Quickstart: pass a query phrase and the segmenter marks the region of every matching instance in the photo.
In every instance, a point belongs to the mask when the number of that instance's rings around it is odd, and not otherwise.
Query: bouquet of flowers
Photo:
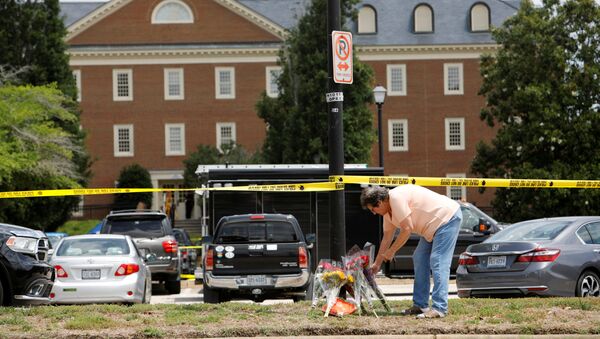
[[[333,307],[339,303],[341,307],[343,304],[338,299],[339,292],[344,285],[353,282],[353,278],[348,276],[343,270],[340,262],[326,259],[322,259],[319,263],[314,276],[313,293],[313,297],[312,306],[315,307],[319,300],[324,296],[327,302],[325,308],[324,306],[325,318],[329,315]],[[335,314],[340,316],[354,312],[356,308],[345,311],[348,313],[335,311]]]
[[[355,282],[350,293],[354,296],[354,301],[358,309],[362,311],[362,302],[364,298],[372,311],[377,316],[373,309],[373,301],[374,297],[379,300],[387,311],[391,313],[391,308],[387,302],[383,293],[377,284],[375,279],[375,275],[370,268],[374,257],[375,249],[374,245],[370,243],[366,243],[362,250],[356,245],[349,250],[346,256],[342,257],[344,267],[348,275],[352,277]]]

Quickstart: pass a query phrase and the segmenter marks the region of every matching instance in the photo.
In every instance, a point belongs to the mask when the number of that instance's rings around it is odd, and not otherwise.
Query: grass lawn
[[[67,222],[63,225],[58,228],[56,232],[64,232],[70,235],[74,235],[87,234],[89,230],[96,226],[101,220],[92,219],[90,220],[71,220]]]
[[[525,298],[521,299],[449,299],[450,313],[446,318],[421,320],[399,314],[400,310],[411,305],[411,301],[391,301],[393,310],[390,314],[377,304],[376,310],[378,317],[372,314],[359,316],[353,314],[342,318],[332,317],[324,318],[320,308],[312,309],[309,302],[290,304],[265,305],[230,302],[216,305],[206,304],[180,305],[137,305],[131,306],[113,305],[53,306],[25,308],[0,308],[0,337],[38,338],[61,337],[164,338],[197,337],[353,335],[450,334],[556,334],[560,335],[573,334],[600,335],[600,298]]]

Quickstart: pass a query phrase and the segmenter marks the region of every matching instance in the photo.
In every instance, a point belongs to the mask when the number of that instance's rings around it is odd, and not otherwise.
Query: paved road
[[[180,294],[169,294],[164,290],[159,289],[153,291],[153,295],[151,299],[151,304],[186,304],[203,303],[202,289],[201,285],[194,285],[193,281],[187,281],[182,284],[182,289]],[[397,284],[389,282],[380,285],[388,300],[412,300],[412,284],[399,279]],[[268,305],[280,303],[293,303],[292,299],[268,299],[260,304]],[[456,285],[452,280],[449,289],[451,299],[456,298]],[[253,302],[249,300],[236,300],[233,302],[249,303]]]

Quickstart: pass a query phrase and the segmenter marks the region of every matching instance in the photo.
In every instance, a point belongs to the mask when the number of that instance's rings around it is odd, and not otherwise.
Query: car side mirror
[[[488,235],[490,234],[491,224],[489,221],[483,218],[479,218],[479,223],[475,227],[474,225],[473,230],[475,234]]]

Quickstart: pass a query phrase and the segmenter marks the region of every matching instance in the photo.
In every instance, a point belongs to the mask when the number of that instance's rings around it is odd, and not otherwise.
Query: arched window
[[[477,3],[471,7],[470,15],[471,25],[471,31],[473,32],[490,31],[490,12],[489,8],[486,4],[482,3]]]
[[[194,23],[194,18],[192,12],[190,8],[185,2],[178,0],[166,0],[159,3],[154,9],[152,15],[152,24],[175,24]]]
[[[430,33],[434,31],[433,10],[428,4],[420,4],[415,7],[413,15],[414,25],[414,33]]]
[[[364,6],[359,10],[358,17],[358,34],[369,33],[377,33],[377,23],[376,12],[374,8],[370,6]]]

